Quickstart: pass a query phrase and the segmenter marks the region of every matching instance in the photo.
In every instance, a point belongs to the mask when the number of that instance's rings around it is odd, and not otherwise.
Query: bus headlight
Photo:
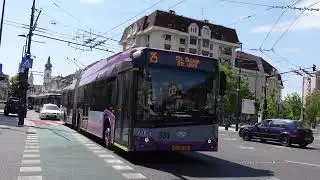
[[[146,138],[144,139],[147,144],[149,142],[149,138]]]
[[[212,142],[210,138],[207,142],[209,143],[207,144],[211,144]]]

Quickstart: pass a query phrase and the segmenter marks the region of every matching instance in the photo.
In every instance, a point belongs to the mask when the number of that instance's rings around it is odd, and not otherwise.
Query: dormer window
[[[209,27],[207,26],[203,26],[201,32],[201,36],[202,36],[206,38],[210,38],[211,36],[211,31]]]
[[[197,27],[193,26],[192,28],[191,26],[191,32],[196,33],[197,33]]]
[[[127,31],[127,38],[129,38],[131,36],[132,32],[132,27],[130,26]]]
[[[135,34],[136,34],[138,29],[137,24],[134,24],[132,31],[133,36]]]
[[[195,23],[193,23],[189,25],[189,33],[193,35],[198,35],[199,29],[198,30],[198,25]]]

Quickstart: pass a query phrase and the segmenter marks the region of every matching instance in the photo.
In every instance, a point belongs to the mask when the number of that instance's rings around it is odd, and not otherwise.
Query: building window
[[[190,38],[190,44],[195,45],[197,45],[197,38],[192,36]]]
[[[213,50],[213,45],[214,44],[210,43],[210,50]]]
[[[205,51],[202,51],[202,55],[205,56],[209,56],[209,52]]]
[[[150,40],[150,35],[147,35],[146,38],[147,42],[151,41]]]
[[[195,49],[189,48],[189,53],[196,54],[197,54],[197,50]]]
[[[184,38],[180,38],[180,44],[183,44],[184,46],[186,39]]]
[[[205,37],[210,38],[210,28],[206,26],[205,25],[202,29],[202,36]]]
[[[170,41],[171,41],[171,35],[165,34],[165,40]]]
[[[229,59],[220,58],[220,63],[225,64],[231,64],[231,60]]]
[[[196,26],[192,26],[191,28],[191,32],[196,33],[197,33],[197,27]]]
[[[180,53],[181,52],[185,52],[185,48],[179,48]]]
[[[221,47],[221,53],[227,55],[232,55],[232,49],[231,48],[227,48],[223,47],[222,49]]]
[[[47,77],[51,76],[49,75],[51,74],[47,73]]]
[[[203,39],[203,45],[202,43],[203,47],[208,48],[209,48],[209,40],[205,39]]]
[[[167,44],[164,44],[164,49],[169,50],[171,49],[171,45]]]

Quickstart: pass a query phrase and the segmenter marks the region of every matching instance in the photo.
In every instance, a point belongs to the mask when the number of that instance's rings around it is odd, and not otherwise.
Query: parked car
[[[44,119],[60,119],[61,112],[58,106],[54,104],[44,104],[40,111],[39,116],[41,120]]]
[[[8,116],[10,114],[18,114],[19,110],[19,98],[14,97],[10,97],[5,104],[4,111],[4,115]]]
[[[280,119],[268,119],[254,125],[249,125],[241,127],[239,131],[239,136],[243,138],[243,140],[248,141],[254,138],[259,139],[263,142],[267,140],[279,141],[281,145],[285,146],[289,146],[292,144],[297,144],[301,146],[301,147],[305,147],[312,143],[314,139],[312,130],[308,127],[301,121],[294,120]]]

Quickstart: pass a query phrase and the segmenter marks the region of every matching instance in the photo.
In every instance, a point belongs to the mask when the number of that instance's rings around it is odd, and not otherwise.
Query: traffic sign
[[[22,58],[21,67],[24,68],[32,68],[33,63],[33,59],[31,58],[24,57]]]

